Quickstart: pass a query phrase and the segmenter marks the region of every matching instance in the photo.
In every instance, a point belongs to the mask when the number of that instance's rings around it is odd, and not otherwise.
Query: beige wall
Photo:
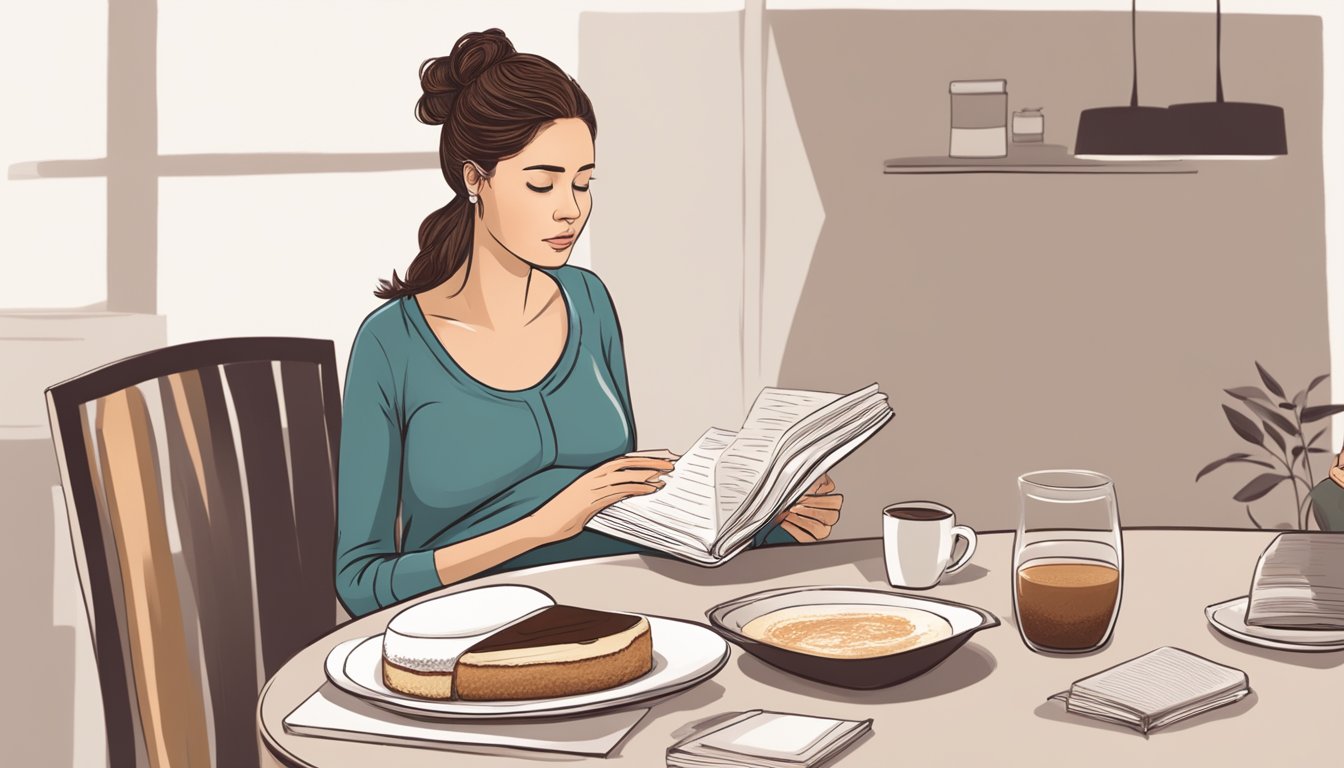
[[[580,80],[593,100],[599,121],[598,151],[602,190],[594,205],[600,226],[593,235],[593,267],[612,291],[621,320],[641,448],[685,449],[710,425],[733,427],[742,419],[743,206],[742,13],[693,14],[585,14],[580,29]]]
[[[972,526],[1003,529],[1016,525],[1016,475],[1037,468],[1082,465],[1114,476],[1126,525],[1249,526],[1245,512],[1230,496],[1254,474],[1226,468],[1195,486],[1195,472],[1216,457],[1247,447],[1230,430],[1219,408],[1226,387],[1257,383],[1253,362],[1258,359],[1295,391],[1329,369],[1321,134],[1322,25],[1317,17],[1225,16],[1223,77],[1229,98],[1285,106],[1291,155],[1268,162],[1201,162],[1196,175],[883,175],[884,158],[946,154],[949,79],[1007,77],[1010,107],[1045,106],[1047,141],[1071,145],[1081,108],[1127,103],[1130,85],[1128,19],[1124,13],[786,11],[767,15],[809,166],[826,216],[810,260],[771,261],[776,246],[767,239],[767,264],[806,278],[779,365],[784,386],[849,389],[876,379],[889,393],[898,417],[835,475],[848,496],[840,535],[876,535],[880,505],[903,498],[936,498],[951,504]],[[1140,14],[1140,101],[1160,105],[1213,98],[1211,18],[1201,14]],[[1288,522],[1295,505],[1286,484],[1253,507],[1267,524]],[[767,173],[796,173],[799,153],[778,142],[769,146]],[[770,225],[795,213],[766,196]]]

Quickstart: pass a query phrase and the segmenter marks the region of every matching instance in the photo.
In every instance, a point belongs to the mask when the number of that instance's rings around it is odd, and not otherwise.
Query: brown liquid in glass
[[[1057,650],[1087,650],[1099,645],[1105,636],[1115,610],[1120,586],[1119,571],[1111,565],[1092,563],[1051,563],[1026,566],[1019,571],[1017,582],[1018,617],[1023,633],[1034,645]]]

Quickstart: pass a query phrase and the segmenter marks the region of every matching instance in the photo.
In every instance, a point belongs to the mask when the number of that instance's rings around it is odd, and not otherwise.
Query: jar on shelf
[[[1014,112],[1012,117],[1011,130],[1013,143],[1043,143],[1044,129],[1044,118],[1041,107],[1028,107]]]
[[[949,88],[951,99],[951,123],[949,156],[955,158],[972,158],[1005,157],[1007,153],[1008,117],[1006,79],[951,81]]]

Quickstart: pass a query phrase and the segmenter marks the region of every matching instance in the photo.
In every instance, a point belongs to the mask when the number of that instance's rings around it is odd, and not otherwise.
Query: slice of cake
[[[453,691],[453,669],[460,655],[493,632],[554,604],[553,600],[541,591],[517,585],[503,585],[484,587],[428,600],[404,609],[390,621],[383,637],[383,682],[389,689],[415,696],[433,699],[450,699]]]
[[[648,620],[644,617],[555,604],[495,632],[471,646],[457,659],[453,684],[457,697],[464,700],[513,700],[567,696],[612,688],[639,677],[652,669],[652,635]]]
[[[1253,626],[1300,629],[1344,629],[1344,533],[1311,532],[1281,534],[1274,539],[1259,559],[1252,580],[1246,623]]]

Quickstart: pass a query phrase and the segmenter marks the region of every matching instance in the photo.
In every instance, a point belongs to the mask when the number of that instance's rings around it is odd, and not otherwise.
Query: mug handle
[[[953,573],[965,566],[970,560],[976,550],[977,538],[975,531],[970,527],[962,525],[955,525],[951,531],[955,547],[955,538],[960,537],[964,539],[967,545],[965,550],[957,562],[947,568],[943,573],[948,574]]]

